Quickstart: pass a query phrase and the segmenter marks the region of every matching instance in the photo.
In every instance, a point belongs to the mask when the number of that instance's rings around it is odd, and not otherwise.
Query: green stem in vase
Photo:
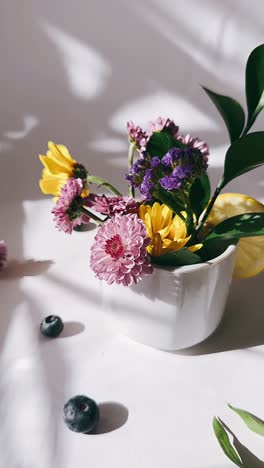
[[[169,195],[164,189],[160,188],[158,190],[153,193],[154,197],[166,205],[175,213],[186,223],[186,219],[182,213],[181,212],[181,211],[185,211],[184,206],[183,206]]]
[[[97,184],[97,185],[106,187],[110,191],[114,194],[118,196],[122,196],[121,192],[117,189],[111,184],[105,180],[99,177],[92,175],[88,175],[87,178],[87,182],[88,184],[92,183]]]
[[[222,189],[223,185],[223,179],[221,179],[205,211],[196,229],[196,237],[202,228],[206,220],[209,215],[212,208],[219,194]]]
[[[135,145],[132,143],[130,143],[128,153],[128,166],[129,170],[131,168],[133,164],[134,158]],[[129,185],[128,190],[128,195],[134,198],[135,194],[135,190],[133,186],[131,185]]]
[[[96,222],[100,225],[103,224],[104,221],[101,219],[96,215],[89,210],[83,207],[82,208],[82,213],[87,216],[94,220]]]

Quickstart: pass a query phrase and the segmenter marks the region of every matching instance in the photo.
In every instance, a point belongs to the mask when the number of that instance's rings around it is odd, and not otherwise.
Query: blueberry
[[[84,395],[76,395],[66,402],[64,406],[64,420],[69,429],[75,432],[88,433],[94,430],[99,420],[99,410],[98,406],[95,401],[91,399]]]
[[[53,315],[49,315],[43,319],[40,325],[40,327],[41,333],[49,337],[57,337],[62,331],[64,327],[64,325],[62,319],[58,316]]]

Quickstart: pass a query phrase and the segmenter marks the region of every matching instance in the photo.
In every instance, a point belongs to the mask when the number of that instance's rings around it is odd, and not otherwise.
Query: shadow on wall
[[[145,0],[132,5],[118,0],[111,2],[96,1],[92,7],[82,0],[76,4],[61,2],[45,2],[29,0],[21,9],[16,2],[6,4],[2,16],[2,32],[5,40],[0,45],[3,56],[7,56],[6,44],[8,49],[7,65],[1,71],[3,87],[1,105],[3,117],[0,130],[1,174],[20,174],[16,189],[11,194],[8,184],[0,184],[0,199],[35,199],[41,197],[38,187],[40,165],[36,156],[38,152],[45,152],[48,140],[52,139],[68,145],[75,156],[86,164],[93,172],[109,178],[124,190],[126,182],[121,182],[126,165],[126,150],[125,121],[131,118],[142,122],[160,114],[171,115],[187,130],[206,139],[212,145],[221,145],[227,142],[227,136],[212,105],[199,88],[199,82],[243,99],[243,88],[239,86],[237,76],[241,81],[242,66],[251,48],[261,41],[261,28],[258,1],[254,1],[249,15],[244,0],[236,7],[225,0],[217,5],[207,1],[197,7],[197,1],[177,2],[177,8],[168,2],[161,5],[156,0]],[[237,18],[247,25],[242,54],[241,50],[241,36],[238,30]],[[212,21],[212,28],[204,32],[203,23]],[[231,40],[227,48],[224,37]],[[254,15],[254,3],[258,16]],[[20,14],[16,14],[18,6]]]

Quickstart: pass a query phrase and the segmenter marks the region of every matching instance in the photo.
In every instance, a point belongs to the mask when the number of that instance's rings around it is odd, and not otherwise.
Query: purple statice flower
[[[145,150],[148,140],[148,136],[146,132],[142,130],[142,129],[139,125],[135,125],[133,121],[128,121],[127,124],[128,138],[130,142],[134,144],[137,149],[141,152]]]
[[[176,147],[175,147],[171,149],[162,157],[161,161],[164,166],[174,166],[174,164],[178,164],[180,159],[181,159],[183,153],[181,149]]]
[[[167,131],[169,133],[174,137],[176,137],[178,133],[179,129],[179,127],[175,124],[173,120],[166,118],[159,117],[154,121],[150,121],[148,125],[148,134],[149,136],[155,132]]]
[[[84,186],[84,182],[79,178],[70,178],[62,188],[60,196],[56,203],[56,204],[52,211],[54,215],[54,220],[58,229],[71,234],[73,229],[78,226],[89,223],[90,219],[89,217],[83,213],[83,207],[84,201],[81,196]]]
[[[161,163],[160,158],[159,158],[156,156],[152,157],[152,158],[150,162],[152,168],[157,168],[159,167]]]
[[[202,175],[200,174],[205,173],[208,167],[208,157],[203,155],[199,149],[195,148],[187,147],[184,151],[183,157],[182,158],[183,164],[185,164],[193,167],[193,172],[195,172],[197,176]]]
[[[107,197],[104,195],[99,195],[92,193],[85,200],[85,206],[93,208],[96,211],[104,215],[111,217],[115,216],[117,213],[122,215],[130,213],[137,213],[138,211],[139,203],[135,201],[135,199],[131,197],[125,197],[119,196],[111,197]]]
[[[144,152],[141,156],[131,167],[128,174],[125,177],[126,181],[127,179],[133,187],[138,187],[143,182],[144,174],[145,176],[145,171],[151,167],[151,158],[148,154]]]
[[[189,180],[193,173],[193,169],[189,166],[178,166],[172,171],[171,175],[168,175],[159,180],[161,186],[167,190],[169,191],[181,189],[184,183],[188,180]]]
[[[169,191],[175,190],[179,190],[182,186],[182,181],[177,178],[178,177],[170,176],[169,175],[160,179],[159,184],[165,189]]]
[[[151,158],[147,153],[143,153],[141,158],[138,159],[130,169],[129,175],[126,175],[126,179],[130,182],[133,187],[138,187],[142,195],[143,200],[147,200],[151,199],[153,190],[157,184],[160,177],[160,171],[162,167],[160,159],[156,157]]]
[[[178,141],[179,141],[184,144],[188,147],[198,149],[202,154],[206,162],[208,161],[209,151],[208,145],[197,137],[193,137],[191,134],[183,135],[178,134],[176,137]]]
[[[8,254],[7,250],[7,246],[4,240],[0,240],[0,271],[4,269],[7,265],[7,254]]]
[[[95,241],[91,248],[90,266],[95,273],[97,278],[105,281],[109,284],[122,284],[125,286],[129,286],[140,281],[144,275],[152,273],[153,269],[150,261],[150,257],[147,251],[147,247],[150,243],[150,239],[147,235],[146,229],[143,221],[138,218],[136,214],[128,214],[123,216],[119,214],[108,220],[100,227],[95,237]]]
[[[140,191],[142,196],[142,200],[145,201],[149,200],[152,198],[154,187],[155,189],[155,183],[157,182],[157,178],[155,176],[155,172],[151,169],[147,169],[145,173],[145,175],[141,184],[139,188]]]

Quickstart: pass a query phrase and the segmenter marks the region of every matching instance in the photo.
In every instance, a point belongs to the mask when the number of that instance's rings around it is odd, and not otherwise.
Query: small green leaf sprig
[[[203,248],[190,256],[186,251],[180,254],[169,253],[152,260],[162,265],[179,266],[186,264],[200,263],[214,257],[230,244],[236,244],[240,238],[264,235],[264,213],[251,213],[232,217],[220,223],[205,235],[203,228],[218,196],[228,183],[240,176],[264,164],[264,131],[248,133],[264,106],[264,43],[252,51],[246,64],[245,81],[245,88],[247,108],[247,117],[241,104],[231,97],[221,95],[207,88],[203,88],[218,110],[225,123],[231,143],[225,155],[223,174],[212,196],[208,174],[204,173],[194,180],[189,190],[187,198],[174,197],[167,192],[157,194],[157,199],[168,206],[180,216],[182,211],[187,211],[188,232],[193,235],[188,245],[203,242]],[[155,156],[161,157],[174,147],[182,148],[182,144],[166,131],[162,131],[152,134],[145,148],[151,158]],[[193,223],[194,215],[197,222]]]
[[[216,437],[222,449],[227,457],[236,465],[241,468],[251,468],[244,464],[237,449],[234,444],[230,440],[230,435],[233,436],[233,434],[227,427],[223,421],[219,418],[214,417],[213,422],[213,429]],[[250,430],[263,437],[264,437],[264,422],[257,417],[250,413],[244,410],[228,405],[231,410],[238,414]]]
[[[201,230],[212,208],[217,197],[223,188],[231,181],[237,177],[246,173],[264,164],[264,131],[255,132],[248,134],[257,117],[264,107],[264,43],[253,50],[250,55],[246,65],[245,84],[247,107],[247,120],[242,105],[232,98],[218,94],[206,88],[203,88],[211,99],[222,117],[225,123],[230,139],[231,144],[228,149],[225,158],[223,175],[211,199],[210,194],[209,185],[206,181],[206,176],[196,182],[191,198],[195,199],[200,209],[207,207],[201,218],[196,230],[196,234]],[[243,227],[247,225],[247,220],[242,218],[240,226],[241,238],[245,232]],[[230,238],[230,231],[226,228],[226,237],[224,234],[223,228],[221,239]],[[262,229],[264,229],[264,216],[263,214],[258,218],[262,220]],[[256,234],[261,236],[263,232]],[[229,224],[224,226],[228,228]]]

